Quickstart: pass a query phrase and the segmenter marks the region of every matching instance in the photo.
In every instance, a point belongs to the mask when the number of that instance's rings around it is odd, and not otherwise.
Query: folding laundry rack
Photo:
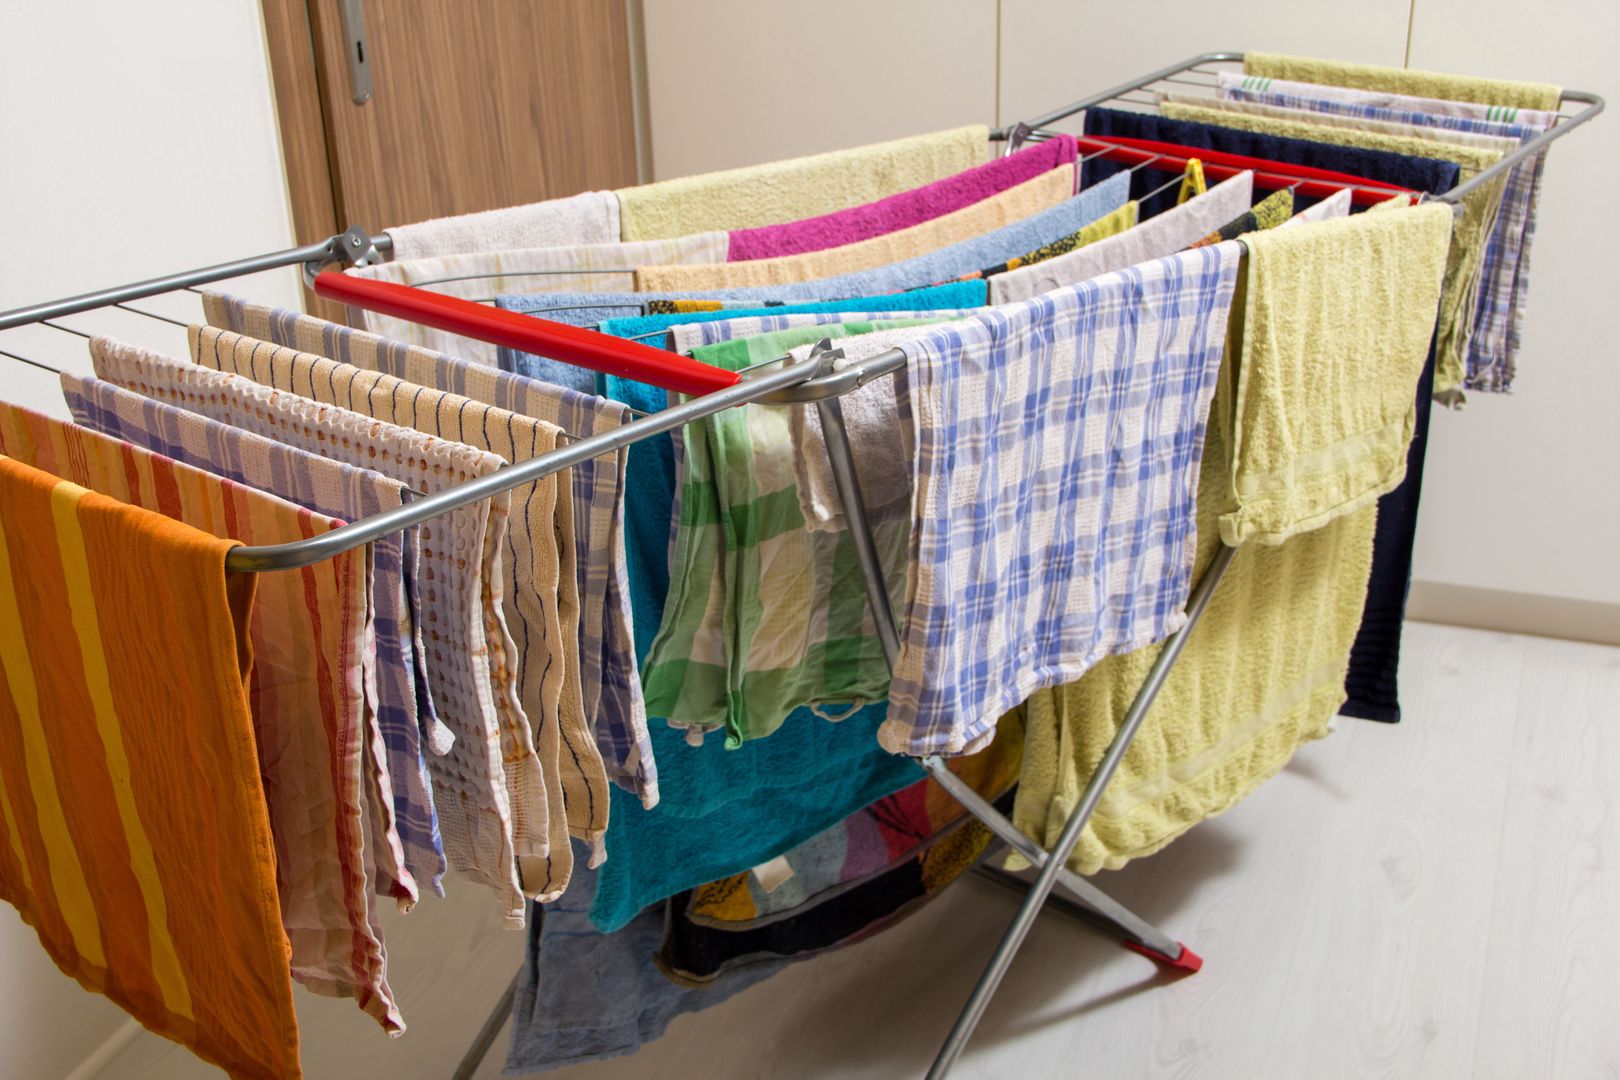
[[[124,302],[274,268],[302,265],[315,293],[359,307],[698,396],[623,426],[308,540],[272,546],[234,548],[225,559],[229,571],[260,572],[304,567],[459,508],[741,404],[815,404],[824,430],[833,478],[851,530],[874,624],[891,669],[900,653],[900,634],[871,534],[839,398],[906,365],[905,353],[896,348],[853,366],[825,340],[799,363],[784,357],[740,372],[723,370],[652,347],[393,283],[346,276],[328,267],[374,264],[392,252],[390,237],[354,228],[318,243],[0,313],[0,331],[37,323],[80,335],[48,320],[109,306],[159,319]],[[1124,945],[1173,972],[1196,973],[1203,960],[1190,949],[1116,903],[1064,864],[1237,550],[1223,545],[1190,594],[1185,625],[1167,640],[1049,854],[933,756],[920,761],[927,773],[1002,841],[1039,869],[1032,884],[997,870],[986,870],[997,882],[1024,893],[1021,904],[926,1075],[943,1078],[959,1058],[1036,917],[1047,904],[1111,933]],[[1212,90],[1213,82],[1182,76],[1215,74],[1208,65],[1243,61],[1240,52],[1214,52],[1163,68],[1036,118],[991,132],[1010,151],[1024,141],[1052,137],[1047,127],[1105,102],[1152,106],[1157,100],[1138,96],[1161,84]],[[1605,106],[1598,95],[1565,90],[1561,102],[1585,105],[1437,200],[1453,204],[1596,116]],[[470,1078],[505,1020],[515,988],[515,978],[454,1075]],[[1088,156],[1180,169],[1174,156],[1088,139]],[[1322,194],[1355,184],[1256,176],[1256,184]],[[52,371],[50,366],[0,348],[2,355]]]

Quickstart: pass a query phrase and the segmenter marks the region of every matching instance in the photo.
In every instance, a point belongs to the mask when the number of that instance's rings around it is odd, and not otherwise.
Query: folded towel
[[[1305,82],[1491,105],[1550,111],[1559,108],[1563,90],[1553,85],[1455,75],[1248,51],[1244,59],[1244,73]]]
[[[1524,307],[1528,292],[1529,247],[1533,238],[1540,181],[1546,158],[1545,152],[1515,166],[1509,173],[1497,222],[1486,247],[1474,327],[1467,358],[1467,388],[1499,393],[1510,389],[1516,370]],[[1375,125],[1373,129],[1405,134],[1432,127],[1446,130],[1446,138],[1467,139],[1466,145],[1479,145],[1468,136],[1503,136],[1525,143],[1556,123],[1557,113],[1496,108],[1263,79],[1252,81],[1277,88],[1260,92],[1223,80],[1221,93],[1234,99],[1302,109]],[[1482,118],[1487,114],[1516,117],[1512,123]]]
[[[951,323],[900,346],[908,358],[896,391],[914,436],[911,559],[900,611],[902,641],[881,741],[892,752],[918,755],[971,753],[990,739],[997,718],[1040,688],[1072,680],[1108,654],[1138,649],[1176,630],[1183,622],[1193,560],[1193,502],[1210,398],[1214,390],[1242,249],[1234,242],[1189,251]]]
[[[248,707],[248,638],[257,578],[227,575],[223,563],[232,543],[157,513],[116,501],[11,459],[0,458],[0,653],[0,775],[10,842],[0,846],[0,896],[15,906],[59,967],[89,989],[104,994],[147,1027],[239,1077],[298,1078],[301,1072],[286,939],[278,922],[277,865]]]
[[[1064,202],[1074,196],[1077,169],[1072,163],[1049,170],[1018,185],[951,212],[904,228],[838,247],[770,259],[702,265],[664,266],[648,265],[635,272],[635,288],[639,291],[674,292],[776,285],[807,281],[875,268],[933,252],[1024,220]]]
[[[1453,232],[1440,313],[1435,390],[1443,394],[1460,387],[1466,373],[1466,357],[1472,332],[1487,240],[1495,226],[1507,179],[1502,177],[1463,197],[1463,212]],[[1169,118],[1349,146],[1368,147],[1416,157],[1453,161],[1463,168],[1459,178],[1465,181],[1501,159],[1501,152],[1432,141],[1425,138],[1392,135],[1335,127],[1327,124],[1231,113],[1215,107],[1182,105],[1166,102],[1161,111]]]
[[[441,528],[422,531],[421,556],[424,615],[424,636],[429,654],[428,676],[438,713],[453,737],[447,744],[430,745],[429,765],[444,848],[450,865],[498,892],[507,926],[522,926],[523,898],[516,875],[510,805],[500,753],[501,731],[516,704],[515,665],[505,652],[510,640],[501,606],[505,576],[501,561],[511,498],[503,493],[448,513]],[[96,376],[114,384],[286,444],[383,473],[415,490],[431,493],[499,469],[505,462],[493,455],[259,386],[250,380],[100,338],[90,348]]]
[[[377,892],[409,902],[405,882],[412,879],[441,895],[445,863],[418,725],[438,726],[425,685],[417,685],[422,660],[420,614],[411,602],[419,573],[416,529],[380,538],[359,553],[367,568],[377,649],[375,717],[393,795],[393,805],[374,813],[370,848]],[[407,497],[404,485],[383,476],[245,432],[95,379],[63,374],[63,396],[77,423],[340,520],[357,520],[401,506]],[[367,789],[368,803],[382,791],[373,783]],[[404,875],[396,867],[396,855],[406,868]],[[398,851],[387,840],[397,835]]]
[[[1079,150],[1073,136],[1061,135],[931,183],[855,207],[799,221],[731,232],[729,262],[783,257],[851,244],[936,218],[1016,186],[1039,175],[1076,162]]]
[[[317,993],[351,997],[389,1032],[405,1029],[388,984],[381,932],[368,896],[365,839],[368,779],[391,794],[386,773],[368,775],[366,714],[368,616],[363,553],[348,552],[300,574],[262,575],[248,628],[252,666],[249,699],[276,864],[282,922],[291,945],[292,975]],[[122,502],[166,513],[215,536],[250,544],[284,543],[330,532],[342,522],[84,428],[8,405],[0,407],[0,453]],[[143,686],[125,671],[123,691]]]
[[[741,229],[789,222],[859,205],[959,173],[986,161],[988,129],[980,124],[811,156],[669,180],[617,191],[623,240],[640,240],[676,236],[713,229]]]
[[[506,765],[521,879],[528,894],[550,900],[565,888],[572,869],[568,834],[598,846],[605,831],[608,806],[604,768],[584,719],[579,683],[577,574],[573,556],[572,498],[559,498],[555,475],[511,488],[512,524],[503,558],[507,623],[513,633],[521,713],[510,714],[523,719],[502,729],[502,755]],[[513,465],[557,449],[557,426],[387,375],[210,327],[192,327],[192,357],[203,366],[244,376],[268,388],[295,393],[324,404],[357,407],[361,415],[493,453]]]
[[[671,263],[715,263],[726,258],[727,234],[714,231],[670,239],[632,243],[619,242],[491,250],[429,258],[399,260],[345,271],[354,276],[422,287],[438,293],[476,301],[506,292],[601,292],[634,290],[636,268]],[[354,308],[359,325],[374,333],[492,366],[496,365],[496,345],[435,328],[414,321]]]
[[[1189,201],[1145,220],[1133,228],[1055,258],[995,276],[989,281],[990,301],[997,305],[1026,300],[1045,292],[1075,284],[1118,269],[1174,254],[1247,210],[1253,199],[1253,173],[1242,172]]]
[[[657,336],[677,326],[755,316],[820,312],[841,312],[848,308],[849,300],[835,300],[759,307],[741,306],[700,313],[677,315],[637,315],[603,320],[598,327],[601,332],[624,338],[643,340]],[[858,301],[861,313],[874,315],[892,311],[913,312],[936,309],[958,309],[984,305],[987,290],[983,282],[956,282],[894,294],[869,297]]]
[[[393,258],[399,260],[434,257],[464,253],[572,245],[613,243],[620,240],[619,200],[611,192],[597,191],[525,205],[434,219],[417,224],[396,226],[386,230],[393,242]]]
[[[610,776],[651,805],[657,802],[657,775],[647,731],[635,656],[624,543],[624,479],[627,451],[584,462],[559,476],[572,478],[572,513],[580,605],[580,678],[583,707]],[[594,394],[587,396],[474,363],[381,338],[287,310],[257,305],[220,293],[204,293],[202,306],[210,323],[241,334],[440,389],[554,425],[575,438],[587,438],[617,429],[631,419],[627,409]]]
[[[1221,516],[1221,534],[1226,543],[1276,543],[1367,505],[1400,483],[1414,420],[1413,397],[1431,334],[1452,223],[1450,207],[1433,204],[1392,209],[1298,228],[1255,233],[1245,239],[1249,251],[1241,373],[1234,399],[1233,510]],[[1309,372],[1310,394],[1302,393],[1303,372]]]

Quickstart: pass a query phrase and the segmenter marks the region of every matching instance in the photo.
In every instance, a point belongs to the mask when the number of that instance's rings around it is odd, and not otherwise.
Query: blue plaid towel
[[[1102,658],[1159,641],[1183,624],[1195,549],[1194,500],[1209,407],[1219,369],[1242,247],[1228,242],[1138,265],[958,321],[901,346],[909,358],[896,392],[915,432],[912,571],[902,612],[902,647],[880,740],[889,751],[916,755],[972,753],[991,741],[998,717],[1039,689],[1073,681]]]

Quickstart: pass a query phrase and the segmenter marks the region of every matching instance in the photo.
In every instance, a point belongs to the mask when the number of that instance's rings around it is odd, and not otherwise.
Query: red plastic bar
[[[1366,206],[1385,201],[1396,195],[1404,195],[1416,201],[1419,193],[1396,185],[1380,185],[1361,177],[1312,167],[1140,138],[1110,135],[1106,137],[1078,136],[1082,154],[1101,152],[1106,159],[1132,164],[1146,162],[1158,157],[1164,168],[1184,168],[1189,158],[1198,158],[1210,178],[1224,180],[1243,171],[1253,171],[1256,186],[1269,189],[1292,187],[1299,194],[1314,198],[1326,198],[1349,186],[1354,204]]]
[[[409,286],[326,271],[315,276],[314,290],[318,295],[369,311],[402,318],[481,341],[495,343],[600,372],[629,378],[685,394],[699,395],[729,387],[740,381],[740,374],[636,342],[561,323],[495,308]]]

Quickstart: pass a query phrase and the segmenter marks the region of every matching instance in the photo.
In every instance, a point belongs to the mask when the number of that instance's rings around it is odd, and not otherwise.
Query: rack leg
[[[490,1013],[452,1075],[453,1080],[471,1080],[511,1012],[519,979],[522,975],[522,968],[514,976]]]

